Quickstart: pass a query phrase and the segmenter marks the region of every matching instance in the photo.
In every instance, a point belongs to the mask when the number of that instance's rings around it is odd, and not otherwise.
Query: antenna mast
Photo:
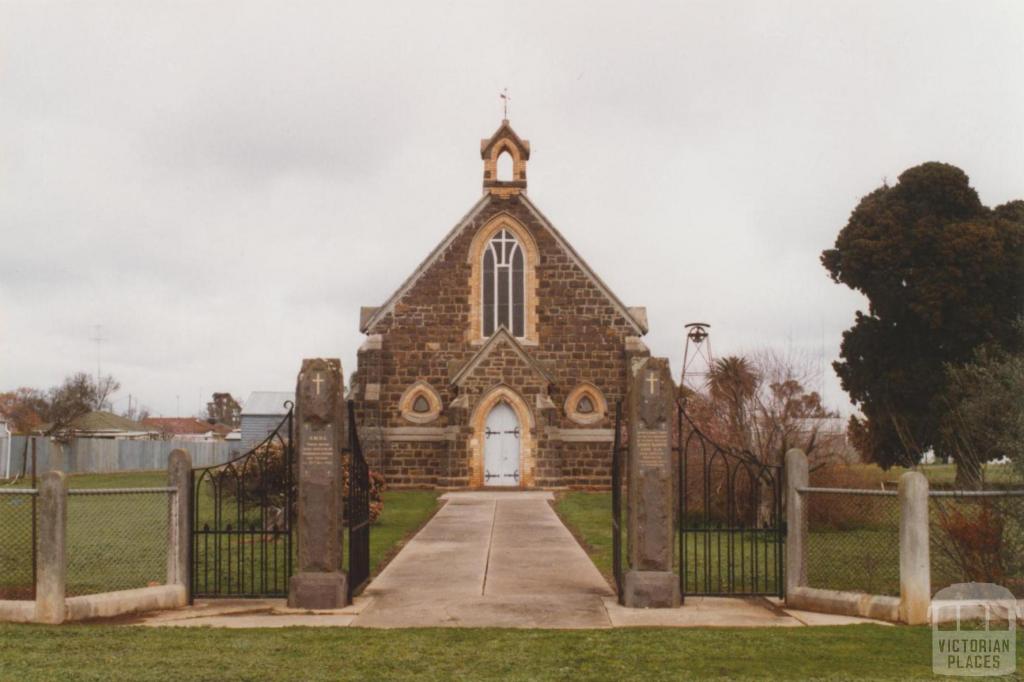
[[[96,388],[99,389],[101,377],[101,343],[106,340],[102,335],[102,325],[97,324],[93,326],[95,335],[90,339],[96,343],[96,360],[97,364],[96,377]]]

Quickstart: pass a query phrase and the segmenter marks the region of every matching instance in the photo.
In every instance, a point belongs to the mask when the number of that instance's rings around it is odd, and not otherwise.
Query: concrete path
[[[138,616],[126,621],[145,626],[214,627],[356,626],[385,628],[424,627],[584,628],[635,627],[785,627],[876,622],[862,619],[784,610],[779,603],[763,599],[688,598],[683,609],[628,609],[617,604],[613,591],[550,505],[551,492],[470,492],[445,494],[446,504],[401,551],[350,608],[320,612],[288,609],[284,600],[207,600],[187,609]]]
[[[611,626],[602,598],[613,596],[608,584],[550,506],[551,492],[479,493],[448,493],[445,506],[368,587],[365,594],[374,601],[354,619],[354,626],[379,627],[496,626],[501,627],[593,628]]]

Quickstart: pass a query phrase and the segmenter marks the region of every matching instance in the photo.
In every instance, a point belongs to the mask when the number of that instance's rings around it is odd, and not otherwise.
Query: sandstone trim
[[[516,354],[538,374],[547,383],[554,383],[553,377],[530,356],[510,333],[505,328],[500,328],[455,376],[452,380],[452,385],[460,386],[500,343],[506,343],[510,345]]]

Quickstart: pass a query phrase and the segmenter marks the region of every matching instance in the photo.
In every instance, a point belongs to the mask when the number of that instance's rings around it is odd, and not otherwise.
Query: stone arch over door
[[[499,385],[487,392],[479,401],[473,410],[470,422],[472,429],[469,446],[469,470],[470,487],[484,487],[484,457],[485,431],[488,415],[495,406],[503,402],[511,407],[518,419],[521,426],[520,457],[521,487],[533,487],[535,479],[536,445],[534,416],[523,397],[506,385]]]

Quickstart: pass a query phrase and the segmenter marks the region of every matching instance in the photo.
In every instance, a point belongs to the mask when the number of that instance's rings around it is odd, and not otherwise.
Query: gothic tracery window
[[[482,275],[482,285],[483,303],[482,308],[483,336],[488,337],[501,327],[505,327],[515,337],[524,337],[524,257],[523,250],[511,231],[507,229],[501,229],[492,237],[484,251]]]

